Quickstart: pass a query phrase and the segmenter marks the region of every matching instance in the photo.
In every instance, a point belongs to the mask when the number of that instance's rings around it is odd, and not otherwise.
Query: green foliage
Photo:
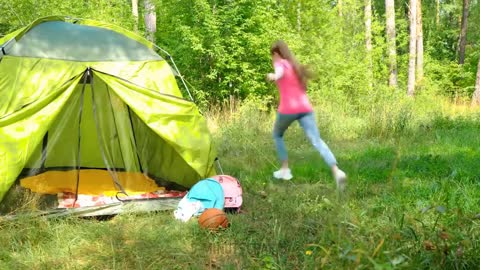
[[[61,220],[30,219],[0,222],[0,242],[5,243],[0,252],[0,267],[10,269],[213,269],[312,269],[316,268],[349,269],[474,269],[480,262],[478,251],[480,247],[478,166],[480,113],[458,105],[453,106],[439,96],[460,99],[472,94],[479,54],[480,21],[480,2],[471,1],[468,32],[467,57],[463,67],[456,63],[461,1],[451,0],[441,1],[438,24],[435,0],[422,0],[425,50],[425,77],[414,100],[405,97],[408,60],[408,0],[395,0],[399,86],[397,92],[387,87],[388,77],[385,35],[384,0],[373,1],[373,82],[370,78],[364,35],[363,1],[343,0],[341,8],[336,1],[301,0],[156,0],[157,24],[156,42],[171,54],[191,87],[196,100],[204,110],[216,142],[225,172],[240,178],[245,188],[245,214],[229,216],[232,225],[228,230],[215,234],[200,230],[194,221],[186,224],[174,221],[169,212],[144,215],[120,215],[109,221],[69,219]],[[285,39],[300,61],[309,66],[316,76],[310,83],[308,91],[314,104],[321,133],[349,175],[349,193],[341,200],[336,196],[330,173],[319,156],[306,141],[303,132],[294,124],[285,135],[295,177],[293,183],[272,182],[271,174],[277,167],[271,133],[277,94],[275,87],[265,81],[265,74],[272,70],[269,47],[277,39]],[[25,25],[39,17],[60,14],[109,22],[134,30],[130,0],[83,0],[12,0],[0,2],[0,36]],[[1,211],[38,209],[42,204],[35,195],[13,192]],[[141,35],[145,24],[139,23]],[[140,0],[140,21],[143,12]]]
[[[214,3],[204,0],[192,0],[190,1],[162,1],[159,22],[160,30],[157,36],[158,42],[170,52],[178,60],[180,68],[191,83],[196,86],[197,96],[202,92],[202,97],[209,100],[227,99],[231,96],[243,98],[252,93],[266,95],[273,89],[267,85],[264,78],[269,68],[269,44],[274,41],[276,34],[282,30],[282,24],[281,20],[274,28],[275,2],[268,0],[254,3],[250,1],[229,1]]]
[[[0,34],[5,34],[27,25],[40,17],[56,15],[61,15],[98,20],[112,23],[120,25],[125,28],[129,29],[133,29],[133,22],[130,10],[129,2],[121,0],[77,1],[59,1],[37,0],[12,0],[0,2]]]
[[[432,59],[426,67],[426,72],[431,75],[427,78],[435,83],[431,83],[431,87],[435,87],[436,91],[434,93],[456,98],[469,98],[474,91],[475,81],[475,75],[476,71],[469,71],[470,66],[460,65],[454,62],[450,62],[448,66],[446,63],[441,63]]]
[[[363,2],[351,0],[343,0],[341,8],[336,2],[305,0],[245,0],[237,1],[215,0],[155,1],[157,16],[156,42],[171,54],[191,87],[196,100],[202,108],[215,106],[233,98],[242,100],[252,95],[271,98],[276,96],[275,86],[265,81],[265,74],[272,70],[268,47],[277,39],[285,39],[301,62],[308,65],[317,77],[311,81],[309,91],[328,96],[335,96],[353,103],[360,103],[371,91],[392,91],[387,88],[388,74],[386,59],[384,1],[373,1],[373,14],[372,31],[373,35],[372,72],[369,71],[369,57],[366,53]],[[419,90],[451,97],[472,95],[478,52],[480,3],[473,1],[470,8],[466,64],[461,67],[455,66],[459,32],[459,17],[462,10],[461,1],[441,1],[437,22],[437,2],[432,0],[422,0],[425,58],[425,83],[419,84]],[[0,36],[27,24],[38,17],[57,14],[89,18],[114,23],[131,30],[134,28],[134,19],[131,13],[130,1],[122,0],[49,1],[13,0],[0,3]],[[408,0],[396,1],[396,20],[399,91],[405,93],[408,63]],[[139,32],[143,33],[145,27],[142,20],[144,2],[140,1]]]

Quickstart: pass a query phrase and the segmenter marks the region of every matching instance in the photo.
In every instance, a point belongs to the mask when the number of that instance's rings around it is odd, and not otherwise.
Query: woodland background
[[[480,97],[480,2],[474,0],[191,0],[0,0],[0,37],[42,16],[65,15],[115,23],[148,38],[171,54],[206,118],[224,171],[240,180],[244,191],[243,213],[228,215],[231,226],[225,231],[213,233],[200,229],[195,220],[185,223],[175,220],[171,212],[119,215],[104,221],[76,218],[29,218],[31,212],[37,213],[41,206],[39,195],[15,187],[0,205],[0,213],[20,214],[16,220],[7,220],[0,216],[0,269],[477,269],[480,264],[480,109],[477,105]],[[279,167],[271,132],[278,96],[275,86],[265,80],[266,73],[271,72],[270,46],[276,39],[284,39],[302,63],[307,64],[315,75],[308,88],[321,134],[348,175],[346,194],[338,194],[329,169],[296,125],[290,127],[285,137],[294,178],[290,181],[274,181],[271,173]]]
[[[427,94],[444,96],[455,99],[473,99],[475,91],[480,51],[480,4],[478,0],[363,0],[255,0],[161,0],[81,0],[77,1],[49,0],[1,0],[0,5],[0,36],[25,25],[39,17],[56,14],[92,19],[114,23],[147,37],[171,54],[191,87],[200,106],[210,106],[219,102],[257,98],[269,105],[276,96],[273,86],[265,82],[265,74],[271,70],[269,48],[276,39],[285,39],[301,62],[308,65],[316,75],[308,91],[319,93],[323,96],[333,96],[361,106],[367,96],[397,92],[407,95]]]

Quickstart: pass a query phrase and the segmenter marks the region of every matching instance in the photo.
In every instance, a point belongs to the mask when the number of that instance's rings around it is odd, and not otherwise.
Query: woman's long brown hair
[[[306,88],[307,82],[311,75],[310,73],[305,66],[301,65],[296,59],[293,54],[289,49],[287,44],[282,40],[277,40],[272,46],[270,51],[273,56],[274,53],[278,53],[283,59],[285,59],[290,62],[290,63],[293,67],[296,74],[300,80],[303,86]]]

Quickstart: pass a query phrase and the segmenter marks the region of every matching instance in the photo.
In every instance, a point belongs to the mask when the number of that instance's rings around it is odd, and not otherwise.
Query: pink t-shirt
[[[292,65],[286,59],[282,59],[275,62],[274,67],[283,69],[283,76],[276,81],[280,94],[280,102],[278,112],[282,114],[291,114],[306,113],[314,111],[313,110],[308,98],[304,87],[296,74],[294,69]]]

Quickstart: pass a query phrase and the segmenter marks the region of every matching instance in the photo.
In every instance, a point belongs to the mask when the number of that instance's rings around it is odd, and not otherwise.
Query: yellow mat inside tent
[[[154,180],[141,173],[135,172],[109,172],[105,170],[90,169],[80,170],[78,193],[88,195],[99,195],[114,196],[120,191],[115,185],[111,174],[115,174],[118,181],[127,193],[132,195],[163,190],[163,187],[158,187]],[[76,189],[78,170],[70,170],[68,171],[48,171],[37,175],[24,178],[20,180],[21,186],[29,189],[34,192],[45,194],[56,194],[66,192],[75,193]]]

